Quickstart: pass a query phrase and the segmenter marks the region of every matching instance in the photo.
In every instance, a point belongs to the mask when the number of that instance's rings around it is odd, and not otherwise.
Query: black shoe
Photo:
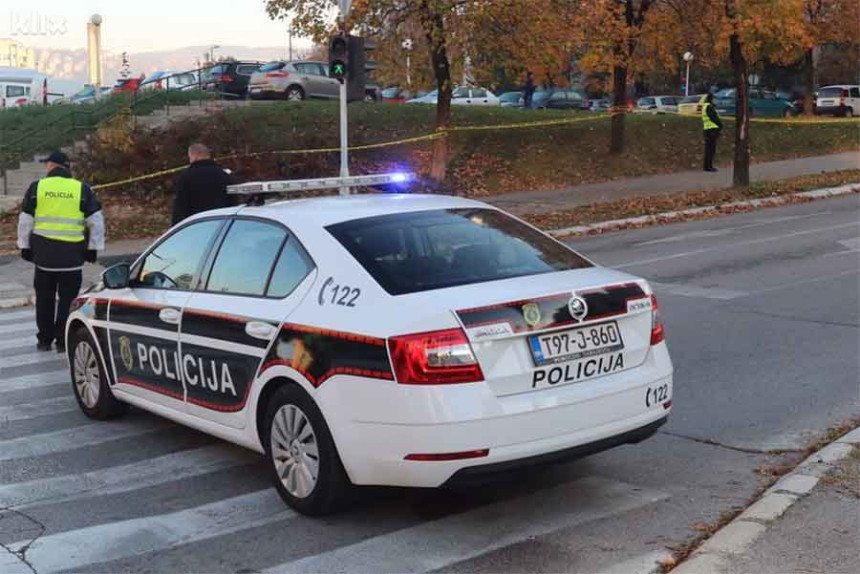
[[[708,172],[715,172],[719,171],[717,169],[712,167],[713,168],[705,168],[705,171]]]
[[[49,342],[39,342],[36,347],[38,351],[50,351],[53,345]]]
[[[65,343],[57,342],[56,347],[56,352],[59,354],[65,354],[66,352],[66,348]]]

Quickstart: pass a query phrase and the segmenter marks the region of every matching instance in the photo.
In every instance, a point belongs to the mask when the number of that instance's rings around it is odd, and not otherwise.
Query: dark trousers
[[[717,146],[717,141],[720,135],[720,130],[717,129],[704,130],[705,149],[704,154],[704,169],[712,169]]]
[[[37,267],[35,271],[34,284],[36,295],[36,319],[38,330],[37,336],[40,343],[50,343],[55,340],[64,341],[65,326],[72,302],[78,294],[82,283],[82,271],[45,271]]]

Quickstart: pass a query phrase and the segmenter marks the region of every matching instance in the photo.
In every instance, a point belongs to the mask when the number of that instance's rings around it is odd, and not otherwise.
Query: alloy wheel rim
[[[289,91],[288,95],[288,99],[291,101],[300,101],[302,98],[301,92],[297,90],[294,89]]]
[[[98,401],[100,389],[100,375],[96,355],[91,345],[87,341],[83,341],[76,345],[73,368],[75,385],[78,395],[83,403],[88,408],[94,408]]]
[[[293,496],[300,499],[308,497],[313,491],[317,483],[319,474],[319,454],[317,438],[309,420],[303,411],[292,403],[281,407],[275,414],[271,429],[271,456],[280,481],[285,489]]]

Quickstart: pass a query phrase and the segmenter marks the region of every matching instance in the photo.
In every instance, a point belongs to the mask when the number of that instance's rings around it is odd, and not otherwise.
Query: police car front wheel
[[[71,333],[68,347],[70,371],[74,393],[79,406],[86,416],[101,420],[115,417],[124,413],[127,409],[126,405],[116,400],[109,387],[106,374],[99,359],[96,346],[88,331],[84,327],[80,327]]]
[[[266,423],[263,430],[264,444],[277,491],[286,503],[301,513],[309,515],[321,515],[336,511],[343,503],[350,488],[350,484],[342,465],[329,430],[321,413],[311,398],[299,386],[287,385],[277,390],[267,405]]]

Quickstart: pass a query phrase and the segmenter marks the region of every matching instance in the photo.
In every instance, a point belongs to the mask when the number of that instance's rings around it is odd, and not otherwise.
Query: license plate
[[[533,358],[537,366],[560,363],[598,355],[620,351],[624,348],[623,341],[616,321],[601,324],[576,328],[551,333],[529,336],[529,343]]]

